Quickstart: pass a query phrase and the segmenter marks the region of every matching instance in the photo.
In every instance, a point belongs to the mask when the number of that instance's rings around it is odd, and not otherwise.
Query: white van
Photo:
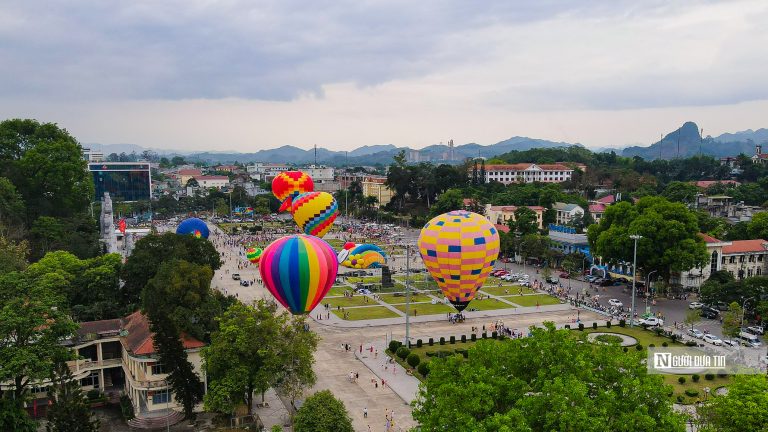
[[[740,332],[738,336],[739,340],[741,341],[743,345],[750,347],[756,348],[761,346],[761,343],[757,336],[749,333],[744,332]]]

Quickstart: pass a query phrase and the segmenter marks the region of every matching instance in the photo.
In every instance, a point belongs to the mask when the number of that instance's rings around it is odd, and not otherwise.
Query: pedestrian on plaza
[[[368,412],[367,407],[364,407],[363,414],[364,418],[367,418],[368,416]]]

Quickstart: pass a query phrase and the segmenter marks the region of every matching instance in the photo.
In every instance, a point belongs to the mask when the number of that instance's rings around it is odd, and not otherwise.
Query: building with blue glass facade
[[[108,192],[113,200],[130,201],[149,200],[151,196],[151,170],[149,162],[92,162],[88,164],[88,169],[92,173],[95,187],[95,200],[103,200],[104,192]]]

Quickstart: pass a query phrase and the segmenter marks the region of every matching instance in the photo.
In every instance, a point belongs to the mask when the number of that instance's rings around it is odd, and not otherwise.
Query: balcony
[[[88,359],[84,359],[68,361],[67,364],[73,373],[77,373],[83,371],[102,369],[105,368],[118,367],[122,365],[122,358],[113,358],[111,359],[106,359],[99,361],[95,361]]]

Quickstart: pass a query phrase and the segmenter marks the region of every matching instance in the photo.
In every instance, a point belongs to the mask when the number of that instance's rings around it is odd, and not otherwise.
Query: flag
[[[120,220],[118,223],[118,228],[120,232],[124,235],[125,235],[126,229],[126,223],[125,219],[120,219]]]

